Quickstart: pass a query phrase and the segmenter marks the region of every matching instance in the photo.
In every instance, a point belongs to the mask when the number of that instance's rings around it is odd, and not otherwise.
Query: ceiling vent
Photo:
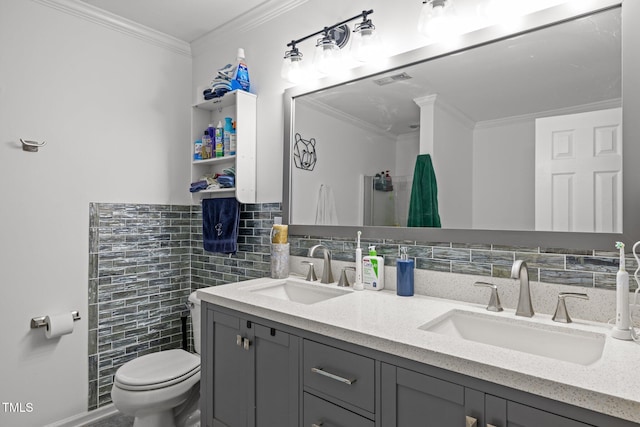
[[[411,79],[412,77],[407,74],[408,73],[403,72],[398,74],[397,74],[375,80],[373,80],[373,82],[380,86],[386,85],[400,81]]]

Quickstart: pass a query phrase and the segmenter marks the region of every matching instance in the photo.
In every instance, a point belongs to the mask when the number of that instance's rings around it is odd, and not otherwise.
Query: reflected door
[[[536,153],[535,214],[536,230],[591,232],[622,232],[622,137],[621,133],[622,112],[621,108],[615,108],[590,112],[536,119]]]

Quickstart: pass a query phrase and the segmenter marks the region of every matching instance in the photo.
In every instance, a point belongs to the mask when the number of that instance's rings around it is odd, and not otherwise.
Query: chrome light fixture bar
[[[354,32],[357,45],[363,48],[359,50],[355,47],[354,57],[362,61],[371,55],[372,47],[376,34],[374,26],[368,16],[374,13],[373,9],[363,11],[359,14],[301,38],[291,41],[286,46],[292,48],[285,52],[281,73],[282,78],[294,83],[298,83],[308,74],[304,64],[302,52],[298,49],[297,45],[302,42],[315,36],[322,34],[322,37],[317,40],[314,64],[320,74],[331,74],[343,65],[341,48],[347,43],[349,36],[349,30],[346,24],[361,17],[363,21],[355,26]],[[365,53],[356,53],[361,51]]]

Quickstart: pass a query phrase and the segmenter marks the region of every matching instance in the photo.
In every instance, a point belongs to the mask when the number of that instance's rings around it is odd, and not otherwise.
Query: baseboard
[[[95,410],[75,415],[71,417],[47,425],[44,427],[83,427],[104,419],[109,417],[118,412],[116,408],[111,403]]]

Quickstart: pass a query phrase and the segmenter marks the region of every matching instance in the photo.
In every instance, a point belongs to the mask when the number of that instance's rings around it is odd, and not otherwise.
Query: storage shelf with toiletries
[[[229,197],[233,195],[242,203],[256,203],[256,95],[242,90],[234,90],[222,96],[193,105],[191,111],[191,190],[194,201],[199,201],[203,198],[214,197]],[[206,137],[211,136],[210,148],[205,151]],[[218,136],[222,138],[216,151],[215,143]],[[235,123],[235,129],[231,129],[231,123]]]

